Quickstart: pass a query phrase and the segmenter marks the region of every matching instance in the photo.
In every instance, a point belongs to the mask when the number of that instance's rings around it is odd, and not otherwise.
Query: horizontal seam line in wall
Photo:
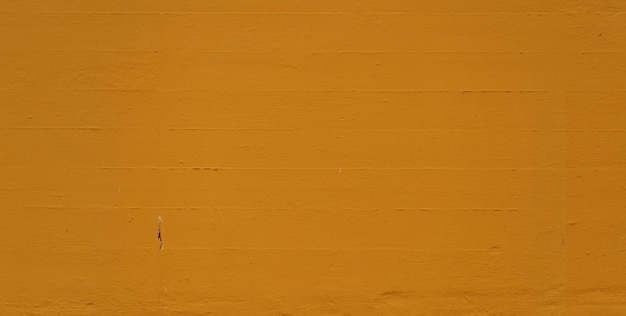
[[[192,53],[209,54],[273,54],[277,55],[286,54],[300,55],[313,54],[363,54],[367,55],[384,54],[509,54],[513,55],[536,54],[626,54],[626,50],[586,50],[582,51],[564,50],[555,51],[551,50],[533,51],[526,50],[512,51],[462,51],[458,50],[444,51],[387,51],[375,50],[371,51],[363,50],[328,50],[324,51],[316,50],[279,50],[257,51],[219,50],[208,51],[204,50],[161,50],[163,49],[129,50],[101,49],[75,49],[71,50],[53,49],[0,49],[0,53],[22,53],[26,52],[51,53],[66,53],[70,52],[85,53],[144,53],[151,54],[155,53],[174,54],[188,54]]]
[[[489,12],[485,11],[481,12],[443,11],[418,12],[409,10],[399,11],[368,11],[364,10],[342,11],[270,11],[263,12],[241,11],[65,11],[61,10],[55,11],[50,11],[2,10],[0,14],[29,15],[225,15],[282,16],[286,15],[303,16],[366,16],[370,15],[419,16],[473,15],[479,16],[492,15],[510,15],[533,16],[547,16],[558,15],[569,16],[592,15],[619,15],[626,14],[626,11],[615,11],[595,10],[588,12],[579,12],[559,10],[551,11],[495,11]]]
[[[330,211],[346,211],[369,212],[388,212],[392,211],[407,212],[500,212],[517,212],[522,210],[518,208],[392,208],[343,208],[339,207],[335,208],[304,207],[274,208],[249,208],[207,207],[179,207],[181,206],[155,207],[129,206],[125,207],[117,206],[60,206],[56,205],[52,206],[22,206],[11,207],[0,206],[0,209],[8,210],[21,209],[19,210],[30,209],[70,210],[83,210],[87,209],[100,210],[137,210],[150,211],[154,210],[187,211],[194,211],[198,210],[209,211],[284,211],[293,212]]]
[[[573,128],[369,128],[347,127],[311,128],[203,128],[199,127],[197,128],[191,127],[187,128],[165,127],[147,127],[143,128],[131,127],[62,127],[0,127],[0,131],[25,130],[48,130],[71,131],[77,130],[82,131],[143,131],[162,132],[173,131],[196,131],[217,132],[222,131],[226,132],[230,131],[261,132],[311,132],[334,131],[363,131],[386,132],[393,131],[398,132],[409,131],[413,132],[420,131],[508,131],[531,132],[626,132],[626,129],[617,128],[613,129],[597,129],[589,128],[585,129]]]
[[[204,92],[223,93],[227,92],[232,93],[292,93],[296,92],[303,93],[389,93],[393,94],[402,93],[456,93],[460,94],[479,93],[624,93],[626,90],[617,89],[605,90],[560,90],[556,89],[550,90],[512,90],[514,89],[498,90],[481,89],[473,90],[469,89],[457,90],[417,90],[405,89],[401,90],[385,89],[344,89],[340,90],[336,89],[162,89],[156,88],[134,89],[126,89],[122,88],[118,89],[94,88],[90,89],[71,89],[47,88],[41,89],[38,87],[37,91],[78,92],[114,92],[118,93],[125,92],[159,92],[163,93],[182,92]],[[32,86],[24,89],[8,88],[0,88],[0,91],[10,92],[13,91],[32,91]]]
[[[50,169],[73,170],[161,170],[169,171],[181,170],[200,171],[336,171],[340,169],[343,171],[508,171],[512,172],[519,171],[574,171],[578,170],[583,171],[621,171],[626,170],[626,167],[622,168],[569,168],[547,167],[525,168],[517,168],[513,167],[507,168],[391,168],[369,167],[346,168],[337,166],[333,168],[290,168],[260,167],[256,168],[252,167],[248,168],[224,167],[151,167],[140,166],[132,167],[117,167],[113,166],[91,167],[86,167],[50,166],[42,165],[40,166],[0,166],[0,169]]]
[[[455,248],[451,247],[447,248],[440,247],[434,248],[419,248],[397,247],[339,247],[335,248],[327,247],[193,247],[179,248],[173,247],[169,248],[165,247],[164,251],[189,250],[229,251],[389,251],[420,252],[459,251],[476,252],[501,252],[507,250],[502,248],[492,249],[487,247],[483,248]],[[77,246],[57,247],[46,247],[45,250],[85,250],[90,251],[113,250],[126,250],[130,251],[137,250],[160,251],[152,247],[122,248],[113,248],[84,246],[86,247]],[[10,251],[19,249],[4,248],[0,248],[0,251]]]

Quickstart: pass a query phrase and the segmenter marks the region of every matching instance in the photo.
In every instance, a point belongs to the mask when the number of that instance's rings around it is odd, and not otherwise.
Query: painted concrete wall
[[[626,36],[626,2],[620,0],[440,1],[405,0],[387,1],[273,1],[59,0],[0,1],[0,315],[442,315],[626,315]],[[157,237],[157,217],[161,216],[162,251]]]

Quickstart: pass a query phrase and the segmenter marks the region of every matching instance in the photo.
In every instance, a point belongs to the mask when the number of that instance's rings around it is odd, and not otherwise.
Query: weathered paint
[[[0,11],[0,314],[121,315],[598,315],[626,315],[626,39],[626,2],[621,0],[441,1],[405,0],[392,1],[128,0],[63,1],[55,0],[1,1]]]

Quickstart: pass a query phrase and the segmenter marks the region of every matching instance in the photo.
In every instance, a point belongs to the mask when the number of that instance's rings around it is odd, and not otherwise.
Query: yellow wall
[[[423,315],[626,315],[626,0],[435,1],[152,0],[32,1],[0,0],[0,315],[119,315]],[[164,250],[158,251],[157,216],[163,217]]]

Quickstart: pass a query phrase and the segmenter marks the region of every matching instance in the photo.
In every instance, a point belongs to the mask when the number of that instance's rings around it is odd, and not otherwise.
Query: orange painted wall
[[[626,2],[620,0],[440,1],[406,0],[385,1],[137,0],[61,1],[57,0],[0,1],[0,315],[532,315],[626,315],[626,13]],[[157,217],[163,217],[164,250],[158,250]]]

